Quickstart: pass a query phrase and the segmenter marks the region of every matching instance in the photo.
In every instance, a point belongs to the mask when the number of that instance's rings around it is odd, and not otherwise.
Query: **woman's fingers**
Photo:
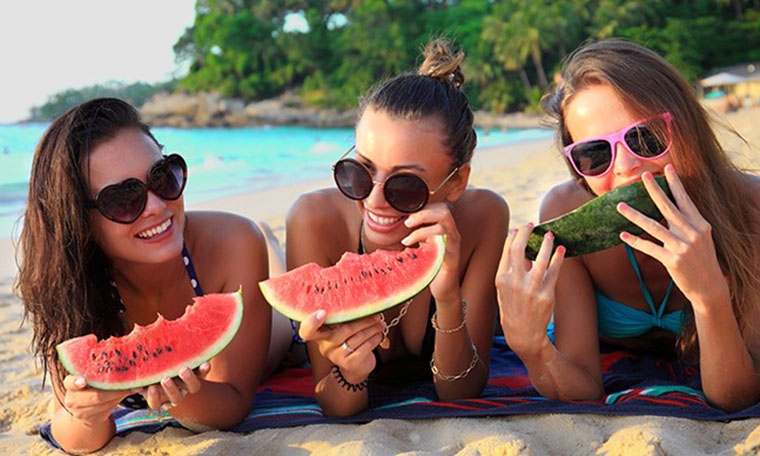
[[[307,317],[299,326],[299,335],[303,340],[307,341],[316,339],[320,329],[324,323],[327,316],[327,314],[325,310],[320,309]]]

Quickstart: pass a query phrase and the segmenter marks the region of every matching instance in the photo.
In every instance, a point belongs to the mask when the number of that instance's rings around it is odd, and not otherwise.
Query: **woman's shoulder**
[[[455,207],[480,213],[487,213],[492,211],[499,210],[508,215],[509,211],[509,207],[507,201],[499,194],[492,190],[485,188],[468,187],[456,202]]]
[[[203,245],[216,251],[223,250],[224,246],[240,247],[245,243],[250,243],[254,245],[264,245],[264,236],[254,221],[244,216],[228,212],[214,211],[193,211],[186,214],[187,225],[186,230],[187,241],[197,245]]]
[[[354,210],[356,206],[356,202],[349,199],[344,196],[335,188],[323,188],[303,193],[297,197],[287,212],[287,216],[288,224],[294,223],[298,224],[305,223],[313,227],[322,224],[333,224],[338,220],[346,218],[349,211]]]
[[[569,180],[558,184],[551,188],[545,195],[542,200],[540,207],[540,221],[543,222],[563,215],[577,208],[583,204],[593,199],[593,195],[573,180]]]

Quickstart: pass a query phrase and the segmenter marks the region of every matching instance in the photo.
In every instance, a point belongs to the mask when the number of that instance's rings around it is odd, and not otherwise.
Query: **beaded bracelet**
[[[433,374],[441,379],[441,380],[453,382],[466,377],[476,366],[480,358],[476,347],[473,341],[471,339],[471,344],[473,351],[473,357],[469,366],[465,370],[458,374],[452,376],[448,376],[441,373],[434,361],[434,355],[430,361],[430,367]]]
[[[362,391],[367,388],[369,382],[369,378],[359,383],[351,383],[346,380],[342,373],[340,369],[337,365],[332,365],[332,373],[335,378],[341,387],[351,392],[355,392]]]
[[[443,329],[438,327],[437,320],[437,310],[431,318],[431,324],[433,328],[436,332],[447,333],[453,333],[458,331],[462,329],[465,325],[466,312],[467,302],[462,300],[462,320],[459,326],[451,329]]]

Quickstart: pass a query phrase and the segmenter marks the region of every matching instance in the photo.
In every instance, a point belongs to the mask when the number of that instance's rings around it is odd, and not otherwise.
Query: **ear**
[[[449,186],[449,190],[445,199],[450,202],[454,202],[459,199],[459,198],[466,189],[469,181],[469,176],[471,172],[471,165],[469,164],[462,165],[452,178],[448,184]]]

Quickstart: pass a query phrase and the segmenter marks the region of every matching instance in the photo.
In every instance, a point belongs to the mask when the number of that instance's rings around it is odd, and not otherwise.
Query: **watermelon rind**
[[[242,322],[244,305],[243,305],[242,286],[237,292],[212,294],[194,298],[195,304],[187,306],[184,314],[175,320],[167,320],[161,315],[152,323],[145,326],[135,325],[130,333],[121,337],[112,337],[98,342],[94,334],[73,338],[58,344],[56,348],[60,362],[70,374],[84,377],[90,387],[106,390],[129,390],[159,383],[164,378],[177,376],[182,369],[187,368],[194,369],[218,354],[233,340]],[[229,309],[233,314],[228,326],[220,333],[218,326],[213,329],[219,335],[212,339],[211,333],[204,333],[200,327],[192,335],[193,342],[208,341],[207,346],[195,356],[185,360],[175,361],[173,366],[160,371],[133,380],[120,382],[103,380],[87,375],[87,367],[77,363],[73,352],[83,346],[97,343],[99,347],[114,339],[134,338],[136,344],[140,343],[140,337],[154,337],[158,332],[166,331],[170,324],[182,324],[191,314],[195,318],[203,318],[203,315],[198,315],[198,302],[203,299],[230,298],[234,304]],[[174,351],[181,353],[181,346]],[[211,302],[205,305],[215,304]]]
[[[442,266],[446,250],[446,235],[436,235],[427,241],[435,245],[434,254],[435,258],[432,264],[420,274],[418,278],[392,294],[381,297],[375,301],[362,303],[351,303],[350,306],[339,309],[327,309],[325,324],[333,324],[356,320],[391,308],[412,298],[428,286],[433,280]],[[269,304],[280,313],[295,321],[301,322],[318,309],[318,306],[310,311],[300,310],[280,294],[272,278],[258,283],[263,295]],[[337,264],[328,268],[321,268],[315,263],[309,263],[286,273],[282,277],[289,274],[296,274],[301,268],[326,269],[339,267],[340,261]]]
[[[566,248],[565,257],[579,256],[607,249],[619,245],[622,241],[619,235],[623,230],[635,235],[640,235],[643,231],[640,227],[629,221],[617,211],[617,204],[623,201],[646,216],[655,220],[662,220],[662,215],[650,197],[641,180],[631,184],[614,189],[586,203],[574,210],[562,216],[535,226],[529,238],[525,254],[528,259],[535,260],[545,234],[551,230],[555,238],[554,247],[561,245]],[[672,195],[664,176],[656,176],[655,180],[672,200]]]

